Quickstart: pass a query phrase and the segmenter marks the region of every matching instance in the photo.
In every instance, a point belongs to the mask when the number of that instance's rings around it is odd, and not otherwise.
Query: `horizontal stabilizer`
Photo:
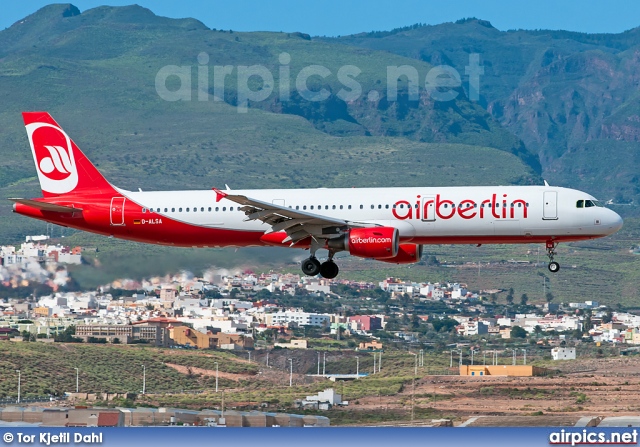
[[[30,199],[16,198],[9,198],[8,200],[45,211],[57,212],[62,213],[68,213],[81,212],[82,209],[67,206],[44,202],[39,201]]]

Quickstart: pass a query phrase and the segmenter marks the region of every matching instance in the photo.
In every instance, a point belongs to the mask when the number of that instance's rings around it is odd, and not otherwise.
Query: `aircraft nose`
[[[606,227],[608,231],[608,234],[612,234],[618,231],[622,228],[623,224],[623,220],[620,215],[613,211],[608,209],[608,215],[606,221]]]

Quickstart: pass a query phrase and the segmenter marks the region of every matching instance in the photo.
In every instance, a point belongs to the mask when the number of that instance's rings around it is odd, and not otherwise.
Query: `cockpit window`
[[[584,206],[584,200],[578,200],[576,206],[578,208],[583,208]]]
[[[592,207],[593,207],[596,205],[592,202],[594,201],[589,200],[585,200],[585,208]]]

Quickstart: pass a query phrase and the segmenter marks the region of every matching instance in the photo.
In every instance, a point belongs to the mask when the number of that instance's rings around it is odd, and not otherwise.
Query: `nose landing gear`
[[[546,247],[547,255],[549,259],[548,270],[553,273],[559,272],[560,267],[559,263],[554,261],[554,256],[557,254],[555,250],[558,244],[552,240],[546,241]]]

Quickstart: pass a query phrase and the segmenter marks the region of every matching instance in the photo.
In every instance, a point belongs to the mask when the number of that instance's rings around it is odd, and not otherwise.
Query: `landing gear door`
[[[273,199],[272,202],[272,204],[279,206],[285,207],[285,200],[283,199]]]
[[[423,197],[422,200],[420,212],[421,220],[427,222],[435,222],[435,197]]]
[[[124,211],[125,197],[113,197],[111,202],[110,213],[110,222],[112,226],[125,226],[124,215]]]
[[[545,191],[543,199],[543,220],[558,220],[557,209],[557,191]]]

